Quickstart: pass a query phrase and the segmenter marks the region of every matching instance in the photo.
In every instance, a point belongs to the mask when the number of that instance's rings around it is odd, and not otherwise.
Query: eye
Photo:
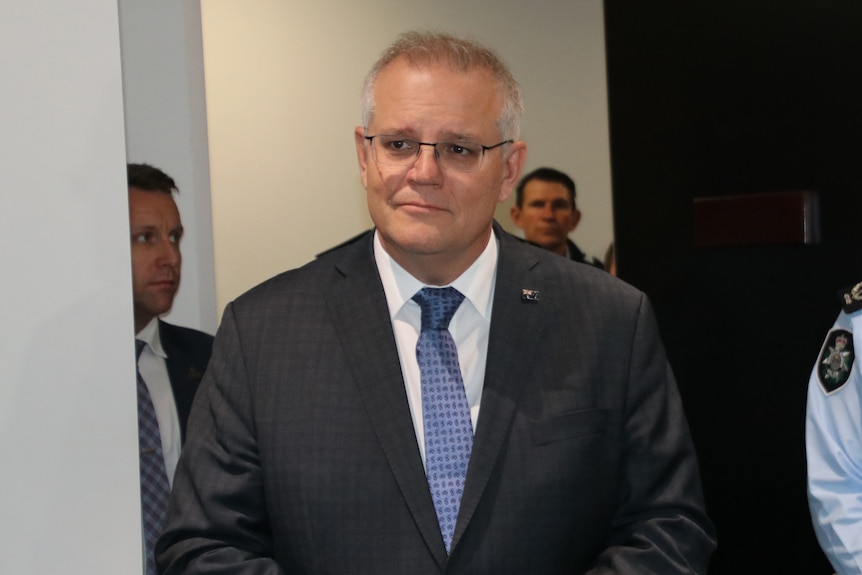
[[[445,143],[440,145],[446,154],[459,157],[467,157],[475,155],[478,147],[473,145],[467,144],[449,143]]]
[[[416,143],[410,140],[391,138],[383,138],[381,142],[386,150],[392,152],[402,152],[409,151],[415,148]]]
[[[183,237],[184,231],[181,226],[177,226],[177,227],[169,231],[167,237],[169,242],[173,244],[178,245]]]
[[[132,243],[147,243],[152,239],[152,234],[148,232],[143,232],[132,236]]]

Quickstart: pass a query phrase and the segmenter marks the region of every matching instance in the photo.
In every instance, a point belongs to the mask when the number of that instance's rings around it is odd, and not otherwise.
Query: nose
[[[439,161],[439,156],[433,144],[420,143],[416,159],[410,170],[414,175],[418,179],[430,178],[439,175],[440,170]],[[423,154],[424,147],[430,148],[430,154]]]
[[[168,238],[164,238],[159,244],[159,261],[162,265],[177,266],[181,261],[181,256],[178,244],[172,241]]]

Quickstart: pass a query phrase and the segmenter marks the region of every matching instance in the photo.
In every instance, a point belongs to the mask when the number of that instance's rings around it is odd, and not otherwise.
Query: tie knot
[[[145,342],[137,339],[135,339],[136,353],[136,361],[138,360],[145,346]]]
[[[451,287],[441,288],[435,288],[425,287],[415,294],[412,299],[420,305],[422,312],[421,317],[422,329],[447,329],[451,320],[464,298],[463,294]]]

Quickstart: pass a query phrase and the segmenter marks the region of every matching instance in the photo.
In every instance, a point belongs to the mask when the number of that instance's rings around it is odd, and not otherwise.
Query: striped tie
[[[137,378],[138,426],[139,431],[141,506],[146,558],[146,575],[157,575],[154,557],[154,546],[161,532],[163,521],[167,511],[170,493],[170,487],[165,466],[160,433],[155,411],[148,389],[138,368]],[[146,343],[136,339],[136,350],[138,359]]]

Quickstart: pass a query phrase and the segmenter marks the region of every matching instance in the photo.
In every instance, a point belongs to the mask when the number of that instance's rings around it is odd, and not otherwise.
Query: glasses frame
[[[416,141],[416,153],[412,161],[403,164],[379,162],[377,158],[377,153],[372,142],[376,138],[389,136],[396,137],[392,134],[376,134],[371,136],[365,135],[364,137],[369,143],[375,163],[383,165],[404,167],[409,168],[417,161],[421,153],[422,146],[430,146],[434,151],[434,157],[439,163],[440,155],[437,149],[438,144],[455,143],[453,142],[437,142],[433,143]],[[483,164],[486,152],[500,147],[506,144],[511,144],[515,142],[511,138],[490,146],[476,144],[482,148],[482,154],[479,161],[474,169],[468,170],[454,170],[463,173],[472,173],[480,170]],[[410,138],[402,138],[407,141]]]

